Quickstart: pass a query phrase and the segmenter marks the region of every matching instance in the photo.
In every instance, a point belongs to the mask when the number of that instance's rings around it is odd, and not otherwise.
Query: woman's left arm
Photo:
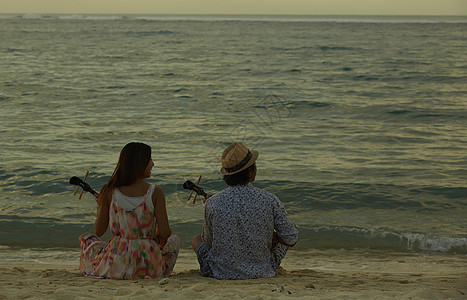
[[[163,191],[160,187],[156,187],[153,196],[153,201],[155,212],[156,221],[158,226],[159,232],[159,239],[165,240],[170,237],[171,233],[171,229],[170,228],[166,209],[166,205],[165,196]]]

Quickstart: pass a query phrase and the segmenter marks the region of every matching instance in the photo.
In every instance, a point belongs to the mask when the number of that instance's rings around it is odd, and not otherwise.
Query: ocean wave
[[[24,19],[41,19],[46,17],[46,16],[38,14],[27,14],[20,16]]]
[[[104,14],[100,15],[90,14],[65,14],[59,15],[37,14],[25,14],[23,15],[0,15],[2,19],[14,18],[31,19],[47,19],[70,20],[99,20],[106,21],[127,19],[129,20],[154,22],[167,21],[193,21],[216,22],[279,22],[302,23],[361,23],[384,24],[438,24],[442,23],[453,24],[463,24],[467,23],[467,19],[463,16],[344,16],[322,15],[213,15],[195,15],[183,14],[179,15],[167,14],[133,15],[135,14]]]
[[[82,233],[89,232],[94,232],[94,223],[64,223],[59,219],[35,217],[33,218],[24,218],[15,216],[11,217],[0,216],[0,250],[2,247],[15,248],[36,248],[40,249],[57,248],[79,248],[78,238]],[[182,247],[187,248],[191,248],[191,240],[194,235],[201,233],[202,226],[201,222],[183,222],[171,224],[172,231],[178,235],[182,242]],[[108,230],[101,238],[107,241],[113,238]]]
[[[455,254],[467,254],[467,236],[437,236],[424,233],[410,232],[400,232],[386,228],[368,228],[345,226],[319,225],[298,226],[299,232],[299,240],[295,249],[299,251],[307,251],[311,249],[368,249],[403,252],[421,252]],[[6,246],[12,248],[78,248],[77,238],[84,232],[93,232],[93,223],[61,223],[59,219],[47,218],[0,217],[0,246]],[[171,224],[172,231],[181,237],[183,248],[190,248],[192,237],[202,231],[202,221],[192,221],[190,222],[175,222]],[[103,240],[109,240],[111,236],[108,231],[104,236]]]
[[[114,20],[121,20],[125,18],[124,16],[120,15],[87,15],[75,14],[73,15],[64,15],[58,16],[58,19],[63,20],[101,20],[105,21]]]
[[[166,35],[175,34],[175,32],[168,30],[155,30],[151,31],[128,31],[124,33],[128,35],[142,36],[146,36],[161,35]]]
[[[413,17],[415,16],[344,16],[338,16],[326,15],[322,16],[314,15],[146,15],[144,16],[134,16],[136,19],[148,21],[209,21],[213,22],[224,21],[234,21],[239,22],[243,21],[266,22],[290,22],[303,23],[312,22],[317,23],[321,22],[326,23],[379,23],[402,24],[408,23],[413,24],[426,24],[449,23],[467,23],[467,19],[460,16],[447,17],[427,16]]]
[[[467,254],[467,237],[461,236],[436,236],[423,233],[405,232],[400,232],[384,228],[365,228],[341,226],[318,225],[312,226],[300,226],[299,231],[303,244],[300,248],[336,249],[345,249],[362,248],[408,252],[406,251],[447,253],[458,254]]]
[[[0,15],[0,19],[8,19],[12,18],[23,19],[32,19],[63,20],[101,20],[105,21],[116,20],[121,20],[127,18],[127,16],[121,15],[104,14],[100,15],[88,14],[65,14],[61,15],[37,14],[25,14],[23,15]]]
[[[400,235],[402,241],[407,241],[407,249],[410,250],[433,251],[434,252],[446,252],[467,253],[467,238],[463,237],[454,238],[452,237],[431,237],[424,234],[416,233],[404,233]]]
[[[310,50],[317,49],[323,51],[360,51],[363,49],[352,47],[334,46],[323,45],[319,46],[312,46],[292,47],[271,47],[271,50],[278,51],[295,51]]]

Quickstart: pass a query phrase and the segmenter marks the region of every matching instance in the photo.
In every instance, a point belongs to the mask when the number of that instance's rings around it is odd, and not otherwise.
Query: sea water
[[[219,172],[221,152],[232,142],[240,141],[259,152],[256,186],[275,193],[300,231],[296,250],[321,249],[372,249],[391,251],[467,254],[467,30],[467,17],[369,17],[287,16],[1,15],[0,24],[0,248],[78,249],[78,235],[93,230],[97,204],[89,193],[78,199],[68,181],[71,176],[82,176],[89,171],[87,182],[98,191],[108,180],[116,164],[120,150],[127,142],[138,141],[150,144],[155,165],[149,181],[162,187],[165,192],[172,231],[181,237],[184,247],[190,247],[191,237],[202,230],[203,205],[199,198],[195,204],[187,200],[188,192],[181,187],[185,179],[195,181],[202,174],[201,186],[211,194],[226,187]]]

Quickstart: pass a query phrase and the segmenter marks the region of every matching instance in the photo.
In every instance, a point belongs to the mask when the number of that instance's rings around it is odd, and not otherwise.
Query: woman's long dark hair
[[[120,153],[119,161],[112,175],[107,184],[104,185],[100,193],[99,200],[99,205],[105,199],[110,198],[115,187],[130,185],[139,178],[143,176],[146,168],[151,158],[151,147],[143,143],[135,142],[131,142],[124,146]]]

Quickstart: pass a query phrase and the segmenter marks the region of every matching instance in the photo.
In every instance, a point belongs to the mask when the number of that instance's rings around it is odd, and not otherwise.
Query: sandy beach
[[[199,272],[194,253],[186,249],[182,249],[173,275],[165,279],[120,280],[96,279],[82,276],[77,269],[79,252],[75,251],[39,251],[2,249],[0,253],[0,299],[25,299],[29,298],[58,299],[83,299],[87,298],[116,299],[198,299],[238,298],[255,299],[285,298],[316,299],[467,299],[467,256],[433,256],[422,254],[386,253],[367,251],[321,251],[315,250],[307,252],[290,251],[283,262],[280,274],[274,278],[234,281],[223,281],[202,277]]]

